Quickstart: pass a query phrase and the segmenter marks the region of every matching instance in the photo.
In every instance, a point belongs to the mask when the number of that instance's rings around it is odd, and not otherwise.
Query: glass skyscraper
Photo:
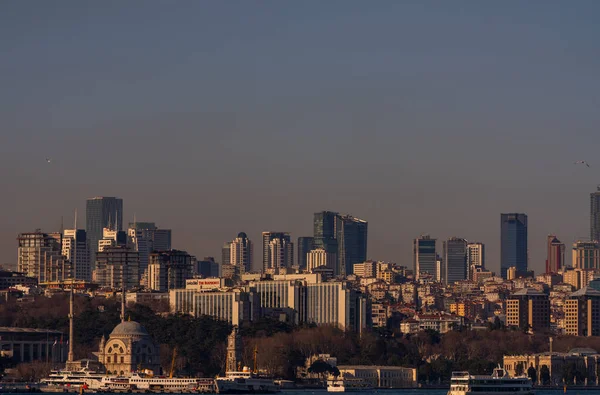
[[[429,235],[422,235],[413,241],[413,262],[415,277],[418,280],[422,274],[428,274],[441,281],[443,274],[443,270],[440,270],[442,273],[438,273],[440,278],[437,278],[438,271],[436,267],[437,263],[436,246],[436,239],[431,238]]]
[[[109,227],[115,230],[123,230],[123,200],[115,197],[95,197],[87,200],[86,207],[86,231],[90,256],[90,261],[93,269],[95,268],[96,254],[98,250],[98,241],[103,238],[103,228]]]
[[[349,215],[341,216],[337,214],[335,229],[338,249],[337,252],[338,269],[336,275],[348,275],[353,274],[353,264],[365,262],[367,258],[367,244],[368,222]]]
[[[452,284],[458,281],[467,279],[467,241],[464,239],[453,237],[443,243],[444,259],[444,270],[443,279],[446,284]]]
[[[338,254],[338,244],[336,230],[336,221],[339,215],[337,212],[325,211],[314,213],[314,243],[313,248],[322,248],[328,253]]]
[[[527,272],[528,250],[528,235],[527,231],[528,223],[527,215],[522,213],[507,213],[501,215],[501,276],[506,280],[508,268],[515,267],[518,274],[523,274]]]

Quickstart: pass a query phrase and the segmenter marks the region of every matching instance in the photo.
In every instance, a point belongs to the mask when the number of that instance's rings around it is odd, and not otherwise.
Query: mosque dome
[[[142,325],[137,322],[133,321],[124,321],[117,325],[113,330],[110,335],[110,337],[119,336],[149,336],[148,332],[145,329]]]
[[[240,238],[247,238],[247,234],[244,232],[240,232],[237,237]]]

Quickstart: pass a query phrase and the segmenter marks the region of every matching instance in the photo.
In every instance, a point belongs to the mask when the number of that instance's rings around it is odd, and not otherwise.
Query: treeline
[[[260,368],[276,377],[295,379],[299,367],[305,366],[306,359],[315,354],[329,354],[337,359],[339,365],[353,364],[406,366],[417,368],[420,381],[424,383],[447,382],[453,370],[467,370],[476,374],[490,373],[493,368],[502,361],[504,355],[527,354],[549,351],[548,337],[544,335],[533,335],[492,325],[486,330],[468,330],[452,331],[443,335],[431,330],[412,335],[404,335],[384,330],[372,330],[359,335],[326,326],[309,326],[297,327],[271,319],[263,319],[253,323],[244,324],[240,329],[244,344],[243,363],[252,367],[254,347],[258,350],[257,361]],[[210,376],[223,373],[226,363],[226,340],[231,328],[230,324],[207,317],[196,318],[178,315],[158,314],[149,307],[141,305],[129,306],[127,316],[142,324],[160,347],[162,368],[165,373],[170,371],[174,349],[176,351],[175,366],[179,374]],[[85,358],[97,351],[100,338],[109,334],[119,322],[119,301],[115,299],[91,298],[77,296],[76,301],[76,344],[76,358]],[[37,298],[34,303],[20,304],[11,301],[0,303],[0,326],[13,326],[56,329],[68,333],[68,295],[59,295],[52,298]],[[554,351],[564,352],[576,347],[590,347],[600,351],[600,338],[561,336],[554,339]]]

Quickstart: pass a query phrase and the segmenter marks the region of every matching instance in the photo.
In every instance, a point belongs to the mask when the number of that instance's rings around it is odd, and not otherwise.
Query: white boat
[[[342,377],[344,378],[329,379],[327,383],[327,392],[350,392],[369,391],[374,389],[372,384],[362,379],[358,378]]]
[[[533,383],[529,377],[510,377],[505,369],[501,368],[496,368],[492,375],[472,375],[467,372],[452,372],[450,391],[448,391],[448,395],[496,395],[500,394],[507,395],[532,395],[536,392],[533,389]]]
[[[215,380],[215,384],[216,392],[220,394],[231,394],[260,393],[275,393],[280,391],[280,387],[271,379],[259,377],[250,371],[249,367],[244,367],[242,371],[227,372],[225,377],[217,377]]]
[[[90,380],[88,383],[90,389],[100,391],[126,391],[141,390],[171,392],[188,392],[192,391],[199,392],[214,392],[214,380],[209,378],[188,378],[166,377],[157,377],[150,374],[142,373],[134,373],[129,376],[106,376],[97,381]]]
[[[62,389],[66,391],[70,389],[76,391],[82,387],[86,388],[88,385],[87,383],[91,381],[99,381],[107,375],[103,372],[98,371],[92,368],[88,365],[84,365],[80,370],[53,370],[47,378],[41,380],[40,383],[45,387],[41,387],[43,391],[54,391],[57,389]]]

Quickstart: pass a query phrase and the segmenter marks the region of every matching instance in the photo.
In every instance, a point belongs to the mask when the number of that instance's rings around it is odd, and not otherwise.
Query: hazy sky
[[[173,229],[174,247],[200,256],[213,255],[220,259],[220,245],[243,230],[258,245],[261,231],[291,231],[294,238],[312,234],[312,213],[324,209],[350,213],[369,221],[369,257],[411,265],[411,240],[425,231],[440,240],[453,236],[486,242],[488,267],[499,271],[500,212],[528,213],[531,265],[537,272],[544,267],[546,233],[556,233],[568,246],[573,240],[589,236],[589,195],[600,181],[600,33],[598,1],[529,1],[525,2],[427,1],[28,1],[0,1],[0,262],[16,263],[18,232],[58,230],[61,216],[71,225],[75,208],[79,208],[82,228],[86,198],[99,195],[123,197],[126,215]],[[589,160],[592,168],[572,164],[579,159]],[[255,266],[261,262],[260,247],[256,245]]]

